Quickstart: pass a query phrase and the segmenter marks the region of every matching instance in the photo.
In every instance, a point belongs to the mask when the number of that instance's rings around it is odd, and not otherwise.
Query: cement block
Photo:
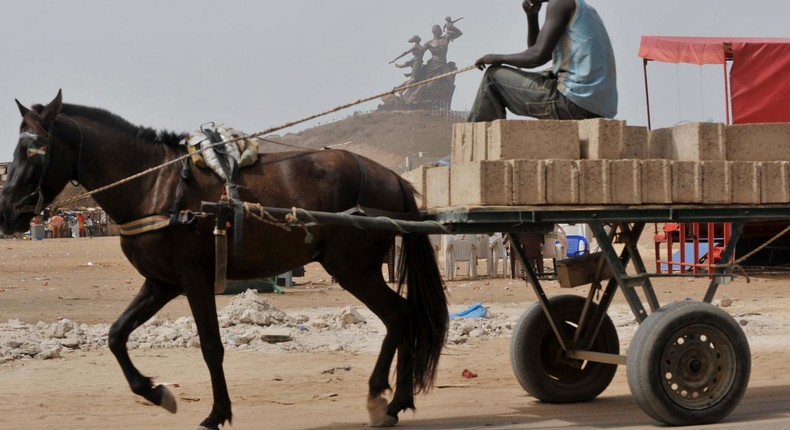
[[[790,179],[788,175],[790,172],[790,162],[784,161],[775,161],[773,162],[765,162],[761,163],[761,200],[763,204],[780,203],[786,203],[790,202]]]
[[[623,139],[623,130],[625,126],[624,121],[601,118],[584,120],[578,122],[581,158],[589,160],[616,159],[620,158],[621,154],[621,143]]]
[[[506,206],[512,204],[512,181],[511,164],[504,160],[480,161],[452,166],[450,183],[451,195],[450,200],[454,206],[482,206],[489,205]]]
[[[417,192],[419,194],[415,196],[419,209],[426,209],[425,201],[426,189],[426,174],[429,166],[421,166],[416,169],[408,172],[403,173],[402,177],[411,183]]]
[[[700,162],[688,161],[674,161],[672,164],[672,191],[673,203],[703,203],[702,180],[702,167]]]
[[[488,129],[488,160],[527,159],[561,159],[574,160],[579,159],[580,155],[579,135],[577,121],[532,120],[498,120],[491,123]]]
[[[450,206],[450,184],[450,178],[451,166],[439,166],[429,168],[426,172],[426,187],[425,204],[427,208],[437,208]]]
[[[761,204],[761,167],[759,163],[734,161],[731,166],[732,170],[732,200],[734,204]]]
[[[580,160],[576,162],[579,174],[579,203],[590,205],[611,203],[610,181],[609,162],[605,160]]]
[[[731,204],[733,195],[732,180],[732,163],[725,161],[701,161],[702,169],[703,203],[708,204]]]
[[[648,128],[641,126],[626,126],[623,128],[621,148],[620,159],[635,159],[639,160],[648,158]]]
[[[731,161],[790,161],[790,123],[767,123],[765,124],[750,124],[734,125],[726,127],[726,151],[727,159]]]
[[[454,123],[452,129],[451,162],[453,164],[459,164],[473,161],[474,155],[474,132],[475,128],[474,123]]]
[[[720,123],[689,123],[675,126],[672,130],[672,159],[676,161],[726,161],[726,153],[724,141],[725,137],[724,125]]]
[[[641,166],[639,160],[632,159],[630,160],[612,160],[608,161],[609,179],[610,184],[609,189],[610,199],[610,203],[621,205],[642,204],[642,183]]]
[[[579,203],[579,174],[578,167],[575,161],[571,160],[546,160],[545,167],[546,165],[547,191],[547,203],[561,205],[566,204],[570,205]]]
[[[546,172],[545,161],[539,160],[511,160],[508,162],[512,165],[513,205],[542,205],[546,204]]]
[[[641,172],[642,195],[641,199],[644,204],[671,204],[673,200],[672,197],[672,162],[669,160],[644,160],[640,162]]]
[[[472,161],[481,161],[488,160],[488,130],[491,123],[485,122],[481,122],[473,124],[473,150]]]
[[[665,159],[669,160],[672,159],[672,128],[664,128],[662,129],[656,129],[648,131],[648,159]]]

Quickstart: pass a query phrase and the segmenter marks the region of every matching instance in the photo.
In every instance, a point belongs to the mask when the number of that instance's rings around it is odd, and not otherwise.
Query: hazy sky
[[[449,59],[462,68],[489,52],[510,53],[526,48],[526,22],[518,0],[257,0],[214,2],[203,0],[146,0],[124,1],[98,0],[0,0],[0,161],[9,161],[18,136],[19,116],[13,98],[28,104],[49,102],[62,87],[65,102],[104,107],[136,124],[176,131],[190,131],[209,121],[221,122],[248,132],[256,132],[391,89],[405,80],[403,71],[387,63],[409,47],[408,39],[416,34],[428,41],[432,24],[442,23],[445,16],[464,17],[457,25],[465,34],[450,46]],[[730,0],[589,0],[605,21],[617,56],[620,101],[618,117],[634,125],[646,125],[642,62],[637,55],[641,35],[788,37],[789,0],[760,0],[753,2]],[[719,66],[666,65],[650,63],[653,127],[669,126],[680,121],[724,120],[723,69]],[[473,70],[457,77],[453,109],[466,110],[471,105],[482,73]],[[357,110],[375,109],[376,101],[339,114],[340,118]]]

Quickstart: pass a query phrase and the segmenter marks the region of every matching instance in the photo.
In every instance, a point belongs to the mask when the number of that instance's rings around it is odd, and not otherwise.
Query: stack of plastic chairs
[[[502,276],[507,278],[508,274],[507,266],[508,256],[507,248],[504,245],[504,240],[501,233],[496,233],[488,238],[487,248],[487,272],[489,276],[498,276],[499,265],[500,259],[502,263]]]
[[[450,235],[445,251],[445,260],[446,266],[445,275],[447,279],[454,279],[458,268],[458,263],[467,263],[467,268],[466,275],[476,280],[477,275],[477,239],[475,235]]]

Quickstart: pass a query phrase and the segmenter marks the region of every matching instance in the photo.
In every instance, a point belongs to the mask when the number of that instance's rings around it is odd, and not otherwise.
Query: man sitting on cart
[[[524,0],[522,6],[528,20],[528,48],[523,52],[512,54],[488,54],[477,60],[476,64],[481,70],[490,65],[483,78],[469,117],[470,122],[491,121],[506,118],[506,109],[517,115],[528,116],[540,119],[582,119],[602,117],[613,118],[617,112],[618,95],[616,85],[616,71],[614,54],[608,34],[597,11],[582,0]],[[552,69],[542,73],[520,70],[539,67],[553,59]],[[541,30],[538,17],[543,2],[548,3],[545,22]]]

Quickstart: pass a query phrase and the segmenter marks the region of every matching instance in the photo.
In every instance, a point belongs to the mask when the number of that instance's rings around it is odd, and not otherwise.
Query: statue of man
[[[434,25],[432,29],[434,38],[424,45],[431,52],[431,57],[424,66],[426,77],[432,77],[446,72],[445,67],[447,63],[447,54],[450,42],[458,38],[463,34],[458,28],[454,26],[446,32],[442,32],[442,27],[438,25]]]
[[[395,64],[396,67],[401,68],[411,68],[411,72],[404,75],[411,78],[403,85],[416,81],[421,78],[421,72],[423,64],[423,58],[427,48],[421,44],[421,38],[415,34],[408,42],[413,43],[412,47],[390,62],[390,64],[394,63],[401,58],[409,54],[412,54],[412,58],[402,64]]]

